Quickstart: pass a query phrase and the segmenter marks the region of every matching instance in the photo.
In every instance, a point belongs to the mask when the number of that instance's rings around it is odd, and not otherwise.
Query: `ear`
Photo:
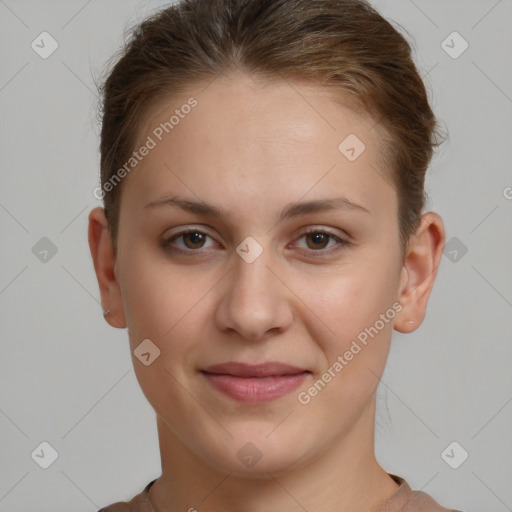
[[[99,286],[103,310],[110,310],[105,316],[105,320],[112,326],[118,328],[125,328],[127,324],[125,316],[122,298],[121,291],[115,271],[116,258],[111,239],[108,223],[103,208],[97,207],[90,212],[89,217],[88,237],[90,249]]]
[[[411,237],[407,246],[402,269],[401,279],[398,299],[403,308],[396,317],[394,326],[395,330],[404,333],[412,332],[420,326],[424,319],[428,302],[433,286],[441,258],[445,240],[445,232],[443,222],[440,216],[430,211],[422,215],[419,227]]]

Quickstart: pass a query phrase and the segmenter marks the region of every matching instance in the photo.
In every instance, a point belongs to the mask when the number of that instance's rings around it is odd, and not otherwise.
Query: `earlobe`
[[[108,223],[103,208],[98,207],[89,212],[88,240],[95,271],[99,287],[103,309],[108,310],[108,314],[104,316],[106,321],[112,326],[118,328],[126,328],[126,321],[120,288],[115,269],[116,263],[116,258],[112,244]]]
[[[441,257],[445,239],[445,232],[442,220],[439,215],[429,212],[422,215],[420,224],[415,234],[411,236],[406,252],[402,269],[398,301],[402,304],[402,309],[396,318],[394,328],[398,331],[404,333],[412,332],[420,326],[425,316],[428,302],[434,283]]]

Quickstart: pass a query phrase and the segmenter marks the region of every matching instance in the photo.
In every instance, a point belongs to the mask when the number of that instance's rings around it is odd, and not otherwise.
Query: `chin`
[[[271,475],[276,477],[286,473],[297,466],[306,456],[304,445],[298,440],[294,441],[283,429],[280,436],[275,436],[271,439],[265,437],[273,429],[265,429],[265,435],[250,435],[251,429],[246,429],[243,435],[236,435],[222,442],[211,443],[215,448],[208,453],[207,458],[212,466],[218,470],[241,478],[256,479],[268,479]],[[300,445],[301,451],[296,450]]]

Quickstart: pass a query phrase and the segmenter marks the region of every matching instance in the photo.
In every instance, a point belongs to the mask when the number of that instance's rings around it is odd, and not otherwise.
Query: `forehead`
[[[266,193],[269,200],[276,191],[299,197],[314,189],[323,193],[335,187],[341,187],[351,192],[355,200],[363,194],[369,202],[377,195],[395,193],[386,177],[390,172],[384,168],[381,152],[380,128],[372,116],[351,109],[333,100],[332,90],[310,83],[275,79],[270,81],[239,73],[219,76],[212,81],[193,85],[184,92],[155,102],[148,111],[140,130],[137,148],[151,139],[152,148],[129,177],[139,191],[138,195],[153,199],[167,185],[171,188],[186,189],[199,197],[208,196],[222,188],[224,201],[229,200],[231,191],[236,196]]]
[[[360,109],[356,111],[348,107],[349,97],[340,95],[339,91],[307,81],[294,81],[277,78],[269,78],[236,72],[219,75],[210,81],[193,85],[173,97],[157,99],[148,109],[139,130],[139,141],[152,132],[159,139],[160,131],[163,137],[179,139],[179,132],[185,129],[189,136],[191,131],[208,132],[208,140],[222,139],[225,130],[229,130],[233,141],[249,137],[268,142],[277,139],[281,141],[294,138],[302,143],[331,145],[337,148],[337,140],[346,132],[358,132],[361,138],[371,139],[378,138],[380,126],[370,114]],[[193,101],[195,107],[188,108]],[[162,125],[167,123],[167,131]],[[222,140],[226,145],[229,140]]]

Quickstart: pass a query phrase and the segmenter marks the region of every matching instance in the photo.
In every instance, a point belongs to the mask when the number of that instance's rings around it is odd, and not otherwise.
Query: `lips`
[[[243,377],[247,378],[254,377],[259,377],[259,378],[276,376],[295,375],[305,372],[305,369],[277,362],[271,362],[253,365],[251,364],[230,362],[207,367],[203,371],[207,373],[227,375],[238,377]]]
[[[262,364],[250,365],[252,364],[230,362],[207,367],[201,372],[212,387],[226,396],[237,401],[247,403],[262,403],[275,400],[291,392],[301,385],[311,372],[302,368],[277,362],[270,362]]]

